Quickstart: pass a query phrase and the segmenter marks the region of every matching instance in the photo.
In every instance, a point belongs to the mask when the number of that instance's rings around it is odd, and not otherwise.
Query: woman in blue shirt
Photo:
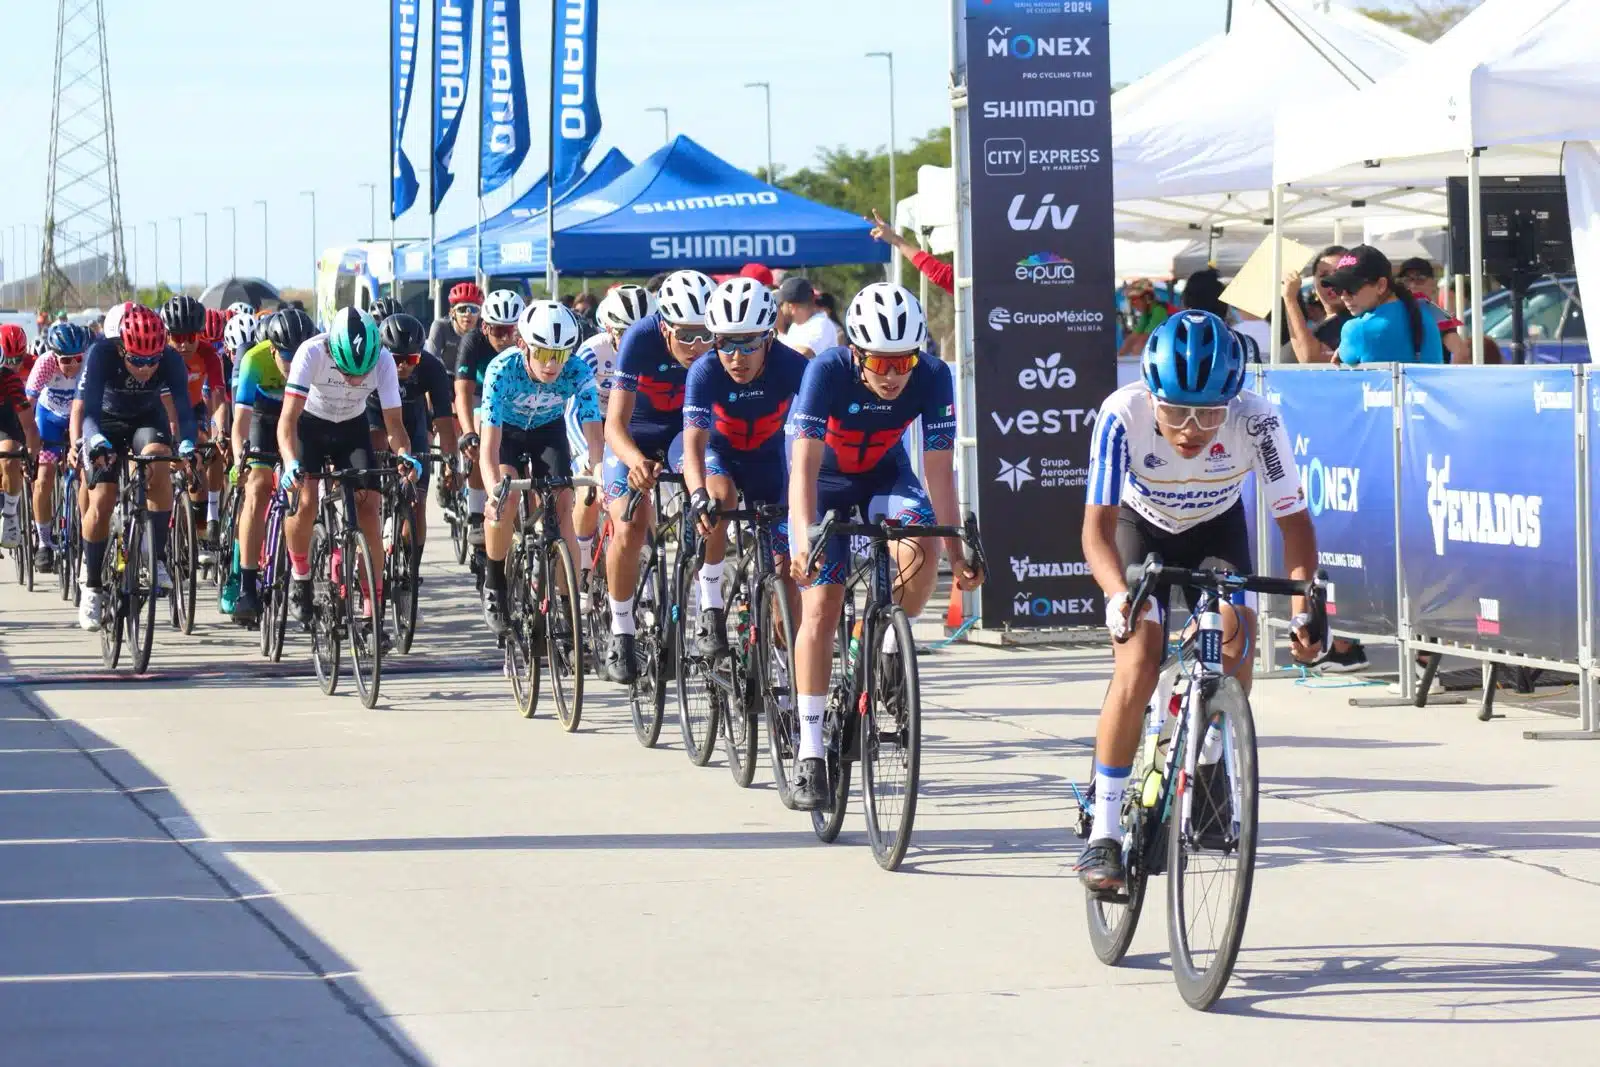
[[[1439,331],[1430,318],[1426,317],[1410,290],[1394,280],[1391,262],[1373,246],[1359,245],[1342,255],[1323,284],[1341,298],[1354,317],[1343,325],[1336,362],[1348,366],[1387,362],[1441,364],[1445,361]]]

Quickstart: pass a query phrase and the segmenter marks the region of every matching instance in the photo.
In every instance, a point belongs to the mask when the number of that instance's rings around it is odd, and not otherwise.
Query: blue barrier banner
[[[1572,367],[1406,367],[1403,374],[1402,473],[1400,490],[1401,542],[1409,621],[1413,635],[1552,659],[1576,661],[1578,650],[1576,401],[1578,382]]]
[[[1399,607],[1394,544],[1395,515],[1393,375],[1389,365],[1369,370],[1269,369],[1264,394],[1281,411],[1315,530],[1320,564],[1330,578],[1329,610],[1334,628],[1360,633],[1392,634],[1398,631]],[[1263,574],[1283,575],[1281,537],[1275,523],[1270,531],[1272,559],[1256,564]]]
[[[480,145],[480,197],[497,190],[513,176],[529,150],[529,130],[521,41],[520,0],[483,0],[485,25],[481,47],[480,95],[482,94]]]
[[[455,144],[460,128],[470,75],[473,0],[435,0],[433,31],[433,143],[431,151],[430,213],[436,213],[453,182],[451,167]]]

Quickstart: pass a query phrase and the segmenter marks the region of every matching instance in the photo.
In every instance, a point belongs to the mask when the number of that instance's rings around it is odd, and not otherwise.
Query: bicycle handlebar
[[[829,511],[821,522],[808,528],[809,547],[804,570],[811,574],[832,536],[863,536],[878,542],[919,538],[935,538],[958,537],[963,541],[963,561],[966,567],[975,572],[986,572],[986,562],[975,514],[968,513],[962,526],[907,525],[888,519],[871,522],[847,522],[839,519],[837,512]]]
[[[1179,586],[1215,592],[1220,598],[1235,592],[1255,592],[1260,594],[1305,597],[1309,603],[1308,629],[1318,642],[1326,630],[1326,591],[1329,583],[1326,571],[1319,569],[1311,579],[1300,580],[1258,575],[1244,575],[1220,568],[1187,569],[1164,565],[1157,554],[1151,552],[1142,563],[1129,565],[1125,575],[1131,588],[1127,618],[1138,619],[1151,595],[1159,588]],[[1126,642],[1132,629],[1117,638],[1118,643]]]
[[[582,476],[554,477],[539,479],[528,478],[516,479],[504,475],[494,491],[497,507],[503,504],[510,492],[543,492],[568,488],[595,488],[601,484],[597,479]]]
[[[628,501],[624,509],[623,522],[631,522],[645,491],[631,488],[627,492]],[[684,484],[684,476],[679,472],[675,472],[668,469],[663,464],[663,469],[656,474],[656,483],[677,484]]]

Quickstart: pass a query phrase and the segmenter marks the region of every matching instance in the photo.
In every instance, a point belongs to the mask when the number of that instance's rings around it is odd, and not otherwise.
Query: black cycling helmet
[[[401,312],[401,306],[398,300],[391,297],[377,299],[370,308],[369,312],[375,320],[382,323],[385,319]]]
[[[169,334],[175,335],[204,333],[206,323],[206,310],[199,300],[186,294],[179,294],[171,298],[161,309],[160,314]]]
[[[287,354],[291,358],[301,345],[318,332],[314,323],[305,311],[297,308],[289,307],[273,313],[266,327],[266,335],[276,349]]]
[[[383,319],[380,325],[380,342],[396,357],[408,357],[421,352],[425,339],[425,329],[419,320],[408,314],[402,312],[392,314]]]

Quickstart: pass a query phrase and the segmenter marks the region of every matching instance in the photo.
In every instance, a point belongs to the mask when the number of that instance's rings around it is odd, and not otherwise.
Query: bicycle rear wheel
[[[790,607],[781,582],[771,581],[766,588],[758,633],[757,662],[763,706],[767,723],[767,743],[770,768],[782,803],[789,809],[794,810],[791,772],[799,750],[799,721],[794,686],[793,625]]]
[[[856,726],[857,713],[851,696],[851,660],[849,649],[856,617],[853,593],[847,589],[836,632],[831,696],[824,720],[824,751],[830,785],[828,806],[811,813],[814,832],[823,843],[832,843],[838,838],[847,809],[852,764],[844,758],[848,730]]]
[[[758,760],[759,719],[763,706],[763,690],[760,665],[760,633],[768,586],[758,580],[753,556],[746,554],[731,586],[728,601],[731,677],[733,691],[723,717],[722,732],[729,769],[737,785],[745,789],[752,783]],[[789,647],[785,639],[779,647]]]
[[[23,488],[19,499],[18,520],[21,525],[21,535],[19,543],[19,563],[23,571],[23,583],[30,593],[35,587],[35,559],[37,548],[37,534],[33,520],[31,480],[24,478]]]
[[[668,595],[664,553],[652,534],[647,543],[635,604],[636,636],[636,679],[630,690],[630,710],[637,738],[644,747],[655,747],[662,728],[665,704],[665,652],[671,606]]]
[[[121,532],[113,527],[107,545],[101,572],[101,596],[100,629],[103,665],[108,669],[116,669],[121,653],[124,633],[123,613],[125,609],[121,568],[126,557]]]
[[[1124,958],[1138,926],[1150,873],[1145,861],[1147,834],[1161,832],[1157,811],[1148,813],[1140,804],[1141,789],[1130,786],[1123,807],[1125,884],[1123,892],[1114,898],[1105,898],[1085,892],[1086,915],[1091,946],[1100,962],[1114,967]],[[1136,767],[1130,781],[1143,782],[1147,768]]]
[[[466,563],[469,549],[466,489],[461,488],[451,495],[451,502],[447,516],[455,559],[458,565]]]
[[[174,627],[187,635],[193,632],[197,599],[197,559],[196,536],[192,511],[186,494],[177,493],[175,497],[169,539],[169,565],[172,581],[172,620]]]
[[[385,598],[392,607],[396,631],[396,650],[403,654],[410,652],[414,638],[417,613],[417,592],[415,580],[415,552],[413,536],[412,505],[407,501],[399,506],[394,521],[394,533],[386,560]]]
[[[330,696],[336,691],[340,664],[340,643],[337,586],[342,577],[333,572],[332,548],[326,529],[319,520],[314,526],[309,555],[312,579],[312,604],[311,633],[313,666],[322,692]]]
[[[587,603],[584,623],[587,633],[586,645],[589,658],[588,669],[598,678],[604,679],[604,660],[609,639],[611,622],[608,593],[604,573],[604,554],[585,576]]]
[[[1175,981],[1185,1002],[1197,1010],[1209,1010],[1227,985],[1242,941],[1252,888],[1258,827],[1258,786],[1255,731],[1249,704],[1236,678],[1222,678],[1208,695],[1201,719],[1206,725],[1199,749],[1201,760],[1215,754],[1224,773],[1218,774],[1219,789],[1207,789],[1202,779],[1210,773],[1204,763],[1197,769],[1196,779],[1179,789],[1169,820],[1168,933]],[[1189,792],[1189,818],[1183,817],[1184,792]]]
[[[130,541],[124,576],[125,587],[129,590],[127,622],[129,643],[133,654],[133,670],[139,674],[146,673],[152,652],[156,610],[153,539],[149,526],[152,521],[147,510],[130,527]]]
[[[83,545],[81,531],[81,514],[78,501],[76,479],[72,479],[65,491],[67,514],[65,535],[63,541],[68,564],[65,568],[65,599],[75,604],[81,594],[81,580],[79,572],[83,559]]]
[[[514,696],[518,709],[526,719],[533,717],[538,703],[541,665],[535,646],[534,614],[537,609],[531,602],[531,589],[526,571],[526,550],[520,540],[513,544],[506,560],[507,584],[507,611],[508,624],[504,639],[506,669],[512,683]]]
[[[376,571],[366,538],[358,532],[347,538],[342,556],[345,563],[344,601],[346,629],[350,646],[353,672],[358,694],[364,707],[373,708],[379,699],[383,654],[381,632],[384,615],[384,608]]]
[[[870,650],[876,661],[868,663],[868,699],[860,722],[863,795],[868,837],[875,859],[883,869],[892,871],[899,867],[908,846],[914,823],[920,772],[920,694],[915,651],[910,625],[903,610],[896,605],[880,618],[888,623],[867,627],[874,640]],[[892,652],[884,649],[889,633],[894,634],[896,646]],[[864,642],[860,654],[869,655],[869,646]]]
[[[261,626],[264,653],[273,663],[280,662],[283,653],[288,621],[291,575],[286,542],[279,513],[275,521],[278,525],[277,531],[268,533],[275,540],[270,565],[270,580],[262,583],[260,591],[263,607]]]
[[[676,675],[676,692],[680,730],[686,755],[694,766],[706,766],[715,748],[720,718],[719,697],[723,696],[713,679],[719,665],[708,661],[692,650],[699,615],[700,601],[692,557],[685,551],[678,554],[675,582],[674,646],[683,651]]]
[[[581,721],[584,690],[583,615],[576,567],[565,540],[558,538],[547,546],[544,614],[546,651],[558,719],[567,732],[577,731]]]

